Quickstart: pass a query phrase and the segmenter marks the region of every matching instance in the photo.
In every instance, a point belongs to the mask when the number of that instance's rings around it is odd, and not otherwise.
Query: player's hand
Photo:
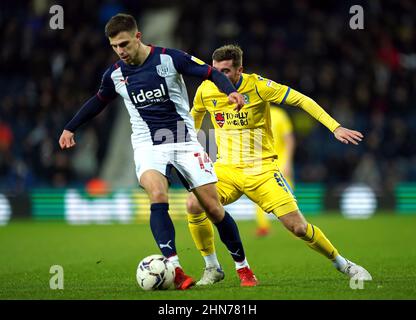
[[[336,129],[333,132],[336,139],[345,144],[353,143],[354,145],[358,145],[358,144],[364,137],[360,132],[348,129],[340,126]]]
[[[232,110],[239,112],[241,109],[244,105],[244,98],[240,93],[236,92],[233,92],[228,95],[229,104],[237,104],[235,108]]]
[[[70,131],[66,130],[63,130],[59,140],[59,144],[61,148],[61,149],[65,149],[70,148],[76,145],[76,143],[74,139],[74,133]]]

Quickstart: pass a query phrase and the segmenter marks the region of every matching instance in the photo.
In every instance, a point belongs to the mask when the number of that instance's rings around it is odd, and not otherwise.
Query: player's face
[[[229,60],[217,61],[213,60],[213,67],[224,74],[224,75],[228,77],[233,84],[236,84],[239,80],[243,70],[242,66],[238,67],[234,67],[233,64],[233,60]]]
[[[123,31],[113,37],[109,38],[111,46],[116,53],[125,63],[129,64],[137,60],[139,53],[141,33],[139,32],[131,32]]]

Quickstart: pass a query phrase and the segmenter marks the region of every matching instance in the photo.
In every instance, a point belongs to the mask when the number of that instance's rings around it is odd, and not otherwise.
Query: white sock
[[[343,257],[341,255],[337,255],[335,258],[334,262],[333,260],[333,265],[334,265],[336,269],[341,271],[344,270],[347,265],[347,260]]]
[[[215,267],[220,268],[220,265],[218,260],[217,257],[216,253],[214,253],[203,257],[205,261],[206,268]]]
[[[173,255],[175,256],[172,256],[168,258],[167,259],[172,263],[175,268],[178,267],[182,268],[179,262],[179,258],[178,255]]]
[[[235,266],[236,270],[246,267],[249,267],[249,265],[247,261],[247,259],[242,260],[244,261],[238,262],[235,261]]]

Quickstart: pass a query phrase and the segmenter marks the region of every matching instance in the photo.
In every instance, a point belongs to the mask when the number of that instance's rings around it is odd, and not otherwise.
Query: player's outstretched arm
[[[106,106],[108,102],[101,100],[96,94],[86,102],[83,106],[71,120],[68,124],[66,124],[59,140],[59,144],[62,149],[66,149],[75,146],[74,133],[77,128],[94,117],[102,111]]]
[[[76,145],[76,143],[74,139],[74,133],[68,130],[63,130],[59,140],[59,144],[61,148],[61,149],[65,149],[70,148]]]
[[[333,132],[336,139],[345,144],[347,144],[351,143],[355,145],[358,145],[360,141],[364,138],[363,134],[357,131],[348,129],[340,126],[333,131]]]

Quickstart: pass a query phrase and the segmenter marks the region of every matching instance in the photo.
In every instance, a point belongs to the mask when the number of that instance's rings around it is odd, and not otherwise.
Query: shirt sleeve
[[[101,112],[108,104],[112,100],[118,96],[115,90],[114,84],[111,78],[111,73],[114,69],[114,65],[108,69],[106,71],[103,75],[100,87],[96,95],[95,95],[85,102],[78,112],[75,115],[65,126],[64,129],[69,131],[74,132],[82,125],[93,118]]]
[[[257,93],[263,100],[281,105],[285,104],[287,105],[299,107],[308,113],[325,126],[332,132],[341,125],[327,113],[322,107],[309,97],[285,85],[280,84],[268,79],[259,77],[259,79],[256,84]]]
[[[108,103],[109,102],[117,97],[117,93],[115,90],[114,82],[111,78],[111,74],[114,70],[115,68],[116,67],[112,66],[103,74],[100,87],[97,93],[98,98],[103,101]]]
[[[309,97],[291,88],[287,95],[286,99],[285,104],[293,106],[296,106],[301,108],[308,113],[325,126],[332,132],[341,125],[333,118],[317,103]]]
[[[228,95],[233,92],[237,91],[229,79],[224,75],[220,72],[212,68],[212,67],[201,60],[182,51],[174,49],[167,49],[166,52],[168,54],[172,57],[176,70],[181,74],[190,76],[194,76],[204,80],[208,79],[212,80],[217,87],[224,93]]]
[[[279,104],[284,104],[290,89],[288,86],[280,84],[268,79],[258,76],[255,87],[256,87],[256,91],[260,98],[265,101],[274,103]]]
[[[179,50],[173,49],[166,49],[166,53],[172,57],[174,65],[176,69],[180,74],[198,77],[198,78],[207,79],[210,77],[213,68],[201,60],[189,54]]]
[[[201,128],[204,117],[207,110],[203,102],[202,93],[202,86],[201,84],[198,88],[194,98],[193,104],[193,108],[191,110],[191,114],[194,119],[195,125],[196,130],[199,130]]]
[[[93,118],[97,115],[107,106],[107,102],[104,101],[99,98],[98,95],[95,95],[86,102],[84,104],[71,120],[65,125],[64,129],[69,131],[74,132],[82,125]]]

